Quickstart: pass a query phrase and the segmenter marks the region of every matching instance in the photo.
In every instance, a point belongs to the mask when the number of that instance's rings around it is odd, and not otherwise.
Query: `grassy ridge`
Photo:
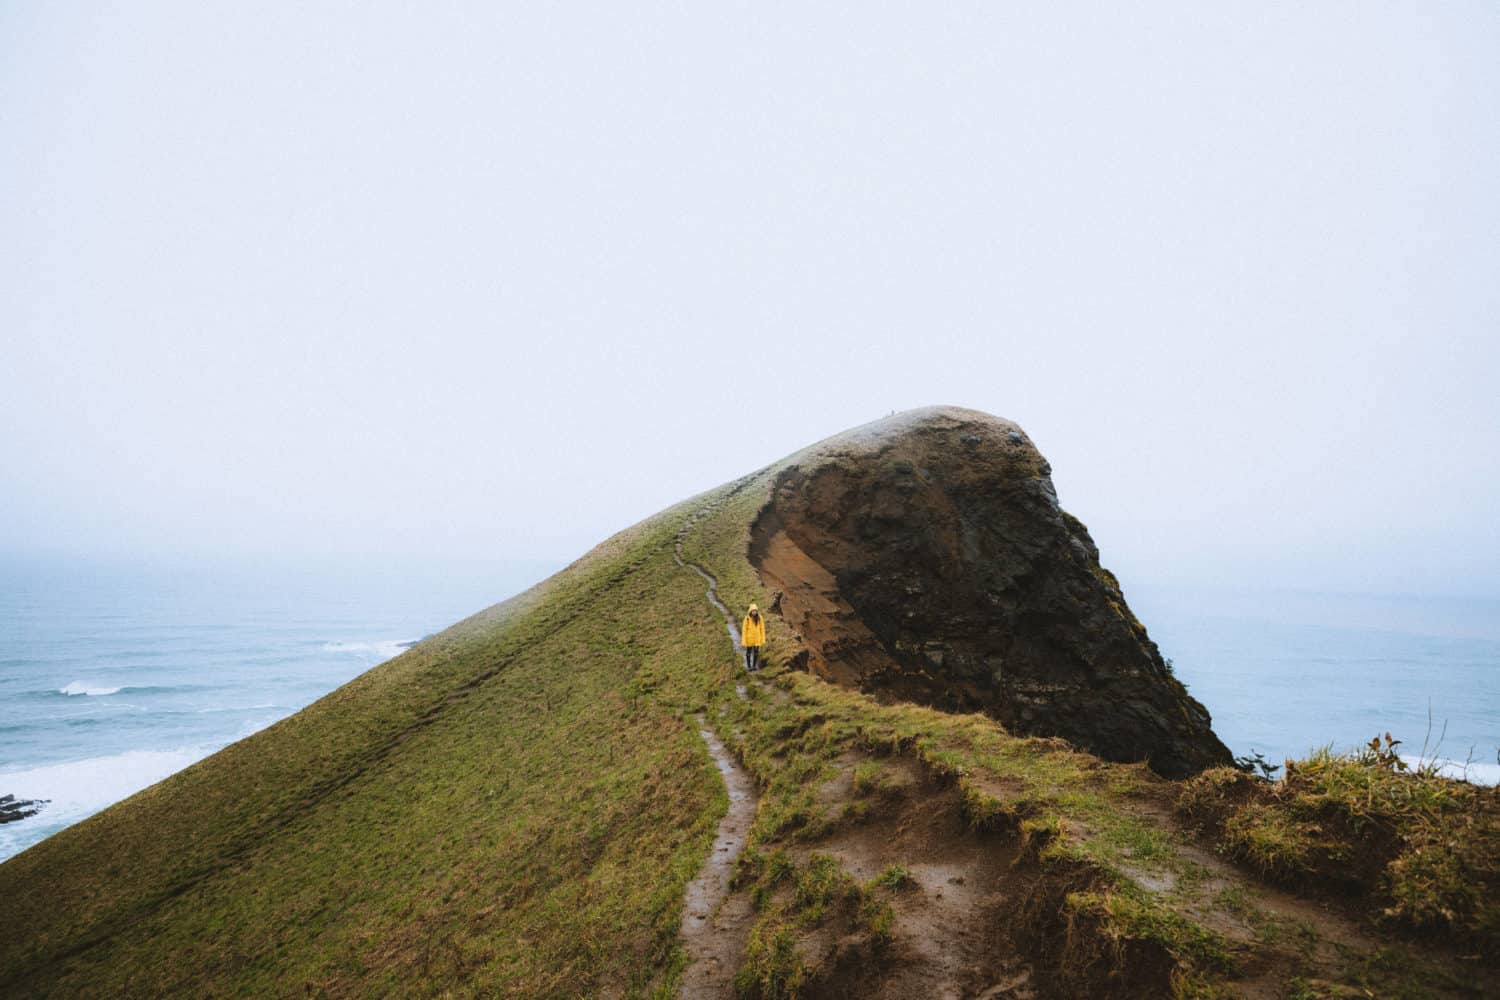
[[[214,995],[301,992],[338,996],[389,992],[437,995],[454,989],[516,995],[645,994],[672,963],[682,887],[699,867],[725,803],[716,770],[677,708],[694,684],[722,683],[729,675],[730,653],[698,581],[672,564],[669,545],[684,513],[675,511],[622,534],[529,595],[463,622],[290,718],[0,865],[0,980],[16,995]],[[670,677],[692,681],[662,690]]]
[[[989,718],[879,701],[783,668],[797,650],[773,620],[764,683],[735,694],[740,673],[699,576],[674,564],[673,545],[717,576],[720,594],[732,610],[771,602],[746,554],[749,531],[776,467],[678,506],[617,536],[533,591],[456,625],[291,717],[0,865],[0,983],[14,996],[471,995],[546,997],[671,995],[683,959],[676,942],[684,886],[702,864],[727,801],[692,717],[703,712],[756,778],[763,794],[738,882],[761,906],[739,981],[747,995],[786,996],[825,973],[806,942],[822,928],[863,940],[878,957],[900,911],[918,897],[898,856],[878,879],[859,881],[821,848],[885,807],[887,758],[908,757],[930,781],[958,791],[967,823],[1019,853],[1018,906],[1000,931],[1052,995],[1094,995],[1130,983],[1139,996],[1350,995],[1338,991],[1378,989],[1381,996],[1478,995],[1495,977],[1475,968],[1448,970],[1445,956],[1331,921],[1206,853],[1171,817],[1182,787],[1137,766],[1106,764],[1057,740],[1015,738]],[[852,759],[851,801],[827,803],[818,791]]]

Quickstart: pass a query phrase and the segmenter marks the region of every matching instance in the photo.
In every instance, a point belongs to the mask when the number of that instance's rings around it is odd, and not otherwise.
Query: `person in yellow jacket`
[[[760,665],[760,653],[765,641],[765,622],[756,604],[752,603],[742,622],[741,635],[745,656],[745,664],[747,671],[756,671]]]

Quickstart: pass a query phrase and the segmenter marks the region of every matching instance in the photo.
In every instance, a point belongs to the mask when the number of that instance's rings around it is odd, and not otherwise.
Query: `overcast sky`
[[[1051,459],[1059,492],[1127,581],[1500,595],[1500,4],[1468,3],[750,4],[39,4],[0,6],[0,553],[473,564],[564,563],[616,529],[839,430],[907,407],[952,402],[1016,419]]]

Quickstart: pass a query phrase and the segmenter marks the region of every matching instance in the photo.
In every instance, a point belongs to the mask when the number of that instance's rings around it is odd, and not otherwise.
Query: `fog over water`
[[[0,548],[16,557],[430,567],[564,562],[623,525],[844,428],[908,406],[957,402],[1018,420],[1052,459],[1062,502],[1086,521],[1125,582],[1500,595],[1500,419],[1494,375],[1500,365],[1500,7],[1349,2],[1273,8],[1192,4],[962,5],[439,5],[4,5],[0,28]]]

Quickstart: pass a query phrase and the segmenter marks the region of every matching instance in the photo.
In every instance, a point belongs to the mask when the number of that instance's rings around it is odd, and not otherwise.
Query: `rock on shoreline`
[[[26,800],[16,799],[14,795],[7,794],[0,797],[0,824],[21,820],[29,817],[38,813],[48,800]]]

